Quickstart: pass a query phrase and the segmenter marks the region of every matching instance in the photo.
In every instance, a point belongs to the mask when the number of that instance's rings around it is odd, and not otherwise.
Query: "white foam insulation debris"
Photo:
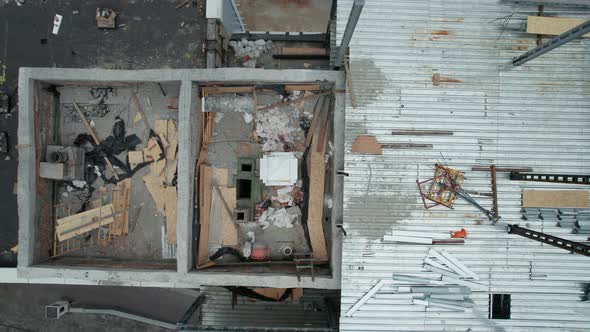
[[[298,160],[292,152],[275,152],[264,156],[260,161],[260,178],[265,184],[270,186],[293,185],[298,181]],[[286,189],[279,190],[279,195],[282,195],[287,192]],[[288,191],[289,193],[292,189],[292,186]]]
[[[251,41],[244,38],[240,41],[230,41],[229,44],[232,48],[235,54],[235,58],[241,58],[243,62],[244,67],[254,68],[256,65],[256,60],[263,54],[272,52],[273,48],[273,42],[260,39],[255,41]]]

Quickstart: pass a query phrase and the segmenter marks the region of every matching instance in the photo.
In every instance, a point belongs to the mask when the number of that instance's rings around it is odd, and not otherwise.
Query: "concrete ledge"
[[[336,178],[334,186],[332,226],[332,277],[316,277],[314,282],[310,277],[303,277],[298,281],[296,275],[229,273],[192,271],[193,245],[193,210],[194,164],[198,150],[198,104],[193,83],[204,83],[208,82],[257,84],[324,81],[334,83],[336,89],[345,89],[343,73],[332,71],[247,69],[242,68],[204,69],[166,69],[133,71],[125,70],[42,68],[21,68],[19,80],[19,165],[18,202],[20,226],[19,231],[19,261],[17,279],[22,282],[158,287],[198,288],[202,285],[219,286],[294,287],[336,289],[340,288],[341,234],[335,225],[342,218],[342,178]],[[181,82],[179,106],[179,135],[178,170],[179,174],[177,236],[177,271],[165,271],[76,267],[65,267],[34,265],[36,215],[35,210],[36,202],[34,197],[36,176],[35,172],[34,85],[35,81],[56,82],[156,82],[177,81]],[[334,123],[335,169],[342,169],[344,162],[344,94],[336,94]]]

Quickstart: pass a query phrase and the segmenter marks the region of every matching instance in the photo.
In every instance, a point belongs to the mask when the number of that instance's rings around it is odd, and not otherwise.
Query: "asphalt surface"
[[[2,284],[0,288],[0,332],[7,331],[118,331],[170,331],[159,327],[113,316],[90,314],[69,313],[56,320],[46,319],[44,315],[45,306],[60,300],[72,301],[70,306],[80,308],[91,308],[114,309],[174,324],[178,321],[197,297],[182,294],[173,289],[96,286],[49,285]]]
[[[100,68],[115,69],[187,68],[206,68],[206,57],[202,50],[206,34],[206,21],[204,17],[204,0],[199,0],[196,6],[175,9],[177,0],[105,0],[99,1],[75,0],[25,0],[23,6],[17,6],[14,0],[0,0],[0,64],[6,66],[5,83],[0,77],[0,90],[8,92],[16,104],[17,96],[18,68],[25,67]],[[9,160],[4,160],[4,156],[0,156],[0,210],[2,224],[0,228],[0,266],[16,266],[15,255],[7,254],[6,250],[17,244],[18,220],[16,195],[13,190],[17,177],[18,154],[16,150],[18,118],[16,109],[9,118],[0,117],[0,131],[6,131],[9,136]],[[118,12],[118,29],[104,30],[96,27],[95,14],[98,6],[111,8]],[[54,15],[59,13],[63,18],[58,35],[52,34]],[[0,65],[1,78],[3,73]]]

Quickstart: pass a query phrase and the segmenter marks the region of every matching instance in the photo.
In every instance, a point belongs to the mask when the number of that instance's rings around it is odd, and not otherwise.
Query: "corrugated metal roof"
[[[342,294],[340,328],[344,331],[526,331],[587,330],[590,326],[590,303],[581,301],[582,283],[590,281],[590,259],[508,233],[501,224],[494,226],[473,207],[459,199],[452,210],[440,207],[425,211],[419,196],[415,180],[432,177],[434,163],[444,163],[467,174],[464,189],[482,192],[491,192],[489,172],[470,171],[472,166],[485,165],[532,167],[537,172],[587,174],[590,169],[590,79],[590,38],[577,40],[511,71],[500,71],[499,66],[536,45],[536,37],[522,32],[527,15],[537,15],[537,6],[516,6],[494,0],[435,0],[409,1],[367,0],[350,45],[350,66],[358,108],[346,107],[346,171],[350,173],[344,184],[344,226],[348,233],[343,242],[342,273]],[[466,228],[468,235],[465,245],[444,248],[480,276],[490,292],[474,292],[470,296],[475,305],[474,312],[469,313],[425,308],[395,294],[395,285],[388,285],[349,318],[343,314],[380,279],[391,280],[392,272],[430,276],[421,268],[429,247],[421,245],[403,245],[381,242],[383,236],[395,230],[438,231],[446,232]],[[498,173],[499,212],[504,223],[521,223],[521,191],[530,188],[588,188],[584,186],[509,181],[507,173]],[[375,135],[381,143],[407,142],[433,144],[433,150],[385,150],[382,156],[351,154],[351,143],[360,134]],[[488,293],[512,293],[510,320],[488,320]],[[552,222],[530,219],[525,227],[582,242],[587,236],[571,234],[571,229],[559,228]],[[544,6],[545,16],[589,18],[590,10]],[[454,136],[391,136],[392,129],[451,130]],[[344,31],[352,0],[338,1],[337,24],[338,41]],[[431,78],[435,73],[458,81],[434,86]],[[491,198],[479,197],[478,202],[491,209]],[[548,276],[541,280],[531,280],[531,274]],[[502,33],[502,26],[509,16],[507,27]]]
[[[275,302],[255,301],[249,297],[239,296],[233,309],[232,306],[232,293],[225,288],[213,287],[205,287],[202,291],[206,293],[206,302],[202,305],[201,316],[201,326],[231,327],[284,328],[329,328],[329,316],[325,299],[331,299],[337,306],[338,300],[338,291],[330,290],[305,289],[302,297],[294,301]]]

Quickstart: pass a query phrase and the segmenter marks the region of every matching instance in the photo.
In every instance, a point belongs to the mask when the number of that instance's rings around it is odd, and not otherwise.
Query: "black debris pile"
[[[131,177],[138,170],[149,163],[144,163],[131,170],[127,163],[120,160],[117,155],[125,151],[134,150],[142,141],[134,134],[125,136],[125,123],[120,117],[116,117],[112,132],[107,138],[98,145],[94,144],[92,137],[88,134],[79,134],[74,142],[75,146],[85,148],[87,152],[85,154],[86,161],[89,166],[86,179],[87,183],[91,184],[97,179],[92,173],[99,175],[105,183],[116,183],[117,181],[114,177],[108,178],[104,175],[107,167],[105,157],[107,157],[115,167],[123,170],[123,174],[118,173],[120,179]]]
[[[113,109],[112,105],[108,104],[107,101],[112,97],[117,95],[117,90],[112,87],[98,87],[89,89],[89,93],[96,103],[92,103],[88,105],[83,105],[79,104],[84,115],[88,118],[102,118],[109,114]],[[65,106],[66,112],[65,118],[67,122],[80,122],[80,118],[74,106],[72,105]]]
[[[209,257],[209,261],[213,261],[227,254],[230,255],[237,257],[240,261],[246,261],[246,260],[237,249],[230,247],[221,247],[219,250]]]

